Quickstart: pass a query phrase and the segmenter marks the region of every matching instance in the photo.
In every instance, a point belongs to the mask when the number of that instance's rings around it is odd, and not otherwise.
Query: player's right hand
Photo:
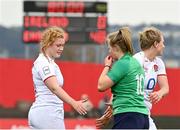
[[[78,101],[75,101],[74,105],[73,103],[73,108],[81,115],[86,115],[87,114],[87,110],[83,107],[83,102],[85,102],[89,99],[85,100],[81,101],[83,100]]]
[[[104,61],[104,64],[110,66],[112,66],[113,58],[109,55],[107,56],[106,57]]]
[[[107,107],[108,106],[104,113],[104,116],[107,118],[111,118],[113,114],[112,104],[110,103],[106,103]]]
[[[104,117],[106,116],[104,115],[100,117],[101,118],[96,119],[96,128],[99,129],[103,128],[104,126],[108,124],[111,118]]]
[[[100,129],[101,128],[102,128],[109,123],[110,120],[113,114],[112,105],[111,103],[106,103],[107,107],[108,106],[104,113],[104,115],[97,119],[96,120],[96,128]]]

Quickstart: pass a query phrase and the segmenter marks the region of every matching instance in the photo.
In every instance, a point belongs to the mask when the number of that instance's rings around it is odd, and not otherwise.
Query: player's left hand
[[[159,92],[155,91],[155,92],[150,93],[149,97],[150,101],[151,102],[155,104],[161,100],[162,96]]]

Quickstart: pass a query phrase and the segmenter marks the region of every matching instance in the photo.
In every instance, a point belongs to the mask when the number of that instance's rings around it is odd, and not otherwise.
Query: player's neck
[[[151,61],[153,61],[156,57],[156,55],[153,51],[149,50],[144,50],[144,53],[145,57]]]
[[[126,54],[122,53],[119,53],[117,57],[119,58],[117,59],[120,59]]]
[[[51,60],[49,61],[56,59],[47,51],[46,50],[45,55],[48,59],[49,60]]]

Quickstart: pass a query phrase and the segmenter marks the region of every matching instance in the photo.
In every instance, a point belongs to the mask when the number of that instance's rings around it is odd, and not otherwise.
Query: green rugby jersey
[[[126,54],[114,63],[111,70],[107,73],[108,77],[114,82],[114,84],[111,88],[111,91],[113,95],[113,115],[120,113],[131,112],[136,112],[148,115],[148,111],[144,103],[144,71],[137,60],[130,55],[131,54],[126,53]]]

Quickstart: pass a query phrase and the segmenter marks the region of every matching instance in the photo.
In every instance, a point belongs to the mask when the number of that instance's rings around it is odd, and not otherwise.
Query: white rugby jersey
[[[157,76],[162,75],[166,75],[166,71],[165,66],[162,60],[158,57],[157,57],[152,61],[151,61],[145,57],[145,55],[143,51],[140,52],[135,54],[133,57],[137,59],[144,69],[145,75],[144,89],[145,91],[145,102],[146,106],[149,110],[149,113],[151,108],[152,108],[152,104],[149,100],[149,94],[154,91],[153,90],[157,82]]]
[[[55,60],[50,59],[49,57],[45,57],[44,54],[40,53],[38,57],[35,61],[33,65],[32,72],[34,85],[35,95],[35,102],[34,102],[32,107],[42,106],[46,106],[50,105],[50,106],[54,105],[55,106],[59,106],[63,107],[63,101],[59,99],[56,95],[51,92],[45,84],[44,81],[48,78],[52,76],[56,76],[59,86],[63,87],[63,77],[61,72],[58,66],[54,61]]]

